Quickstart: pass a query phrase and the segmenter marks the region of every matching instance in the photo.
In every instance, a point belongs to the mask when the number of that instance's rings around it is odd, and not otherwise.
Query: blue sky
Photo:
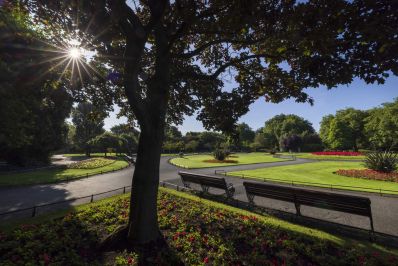
[[[308,89],[307,92],[314,98],[315,102],[313,106],[306,103],[297,103],[292,99],[286,100],[278,104],[266,103],[263,97],[250,106],[250,111],[240,119],[240,122],[245,122],[255,130],[263,126],[265,121],[278,114],[295,114],[303,117],[311,122],[316,130],[319,130],[319,124],[323,116],[330,114],[334,114],[337,110],[349,107],[364,110],[378,106],[383,103],[391,101],[398,96],[398,77],[389,77],[384,85],[368,84],[356,78],[350,85],[340,86],[331,90],[322,87],[315,89]],[[186,118],[182,126],[178,126],[183,133],[190,131],[203,131],[204,129],[200,121],[197,121],[195,116]],[[125,121],[125,119],[116,119],[117,108],[115,108],[115,112],[111,113],[109,117],[105,121],[105,128],[108,129],[114,125]]]

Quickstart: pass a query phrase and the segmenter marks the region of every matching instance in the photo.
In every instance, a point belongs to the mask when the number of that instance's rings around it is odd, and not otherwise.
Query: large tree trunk
[[[160,235],[158,224],[157,209],[157,197],[159,181],[159,170],[162,140],[163,136],[163,123],[159,125],[147,127],[141,131],[135,168],[132,185],[131,200],[128,234],[129,241],[135,244],[142,244],[157,240]]]

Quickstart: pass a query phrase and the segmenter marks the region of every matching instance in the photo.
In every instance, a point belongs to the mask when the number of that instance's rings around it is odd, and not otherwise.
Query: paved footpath
[[[18,209],[31,207],[35,205],[48,203],[86,196],[111,190],[126,186],[130,186],[134,168],[133,166],[116,172],[100,175],[65,183],[16,187],[0,188],[0,213]],[[343,191],[345,192],[332,191],[332,192],[365,196],[371,198],[375,230],[379,232],[390,234],[398,236],[398,197],[390,196],[382,196],[372,193]],[[168,163],[169,157],[162,157],[160,164],[160,180],[171,183],[182,185],[178,175],[178,171],[186,171],[214,175],[215,170],[235,171],[287,165],[307,163],[312,161],[298,158],[296,161],[288,161],[268,163],[208,168],[186,170],[177,167]],[[368,229],[369,223],[368,218],[347,214],[315,208],[302,206],[302,213],[307,216]],[[294,213],[295,211],[293,204],[281,202],[276,200],[256,198],[255,202],[262,206]],[[236,189],[235,198],[243,201],[247,201],[243,186],[243,180],[239,178],[227,176],[226,178],[228,183],[232,183]],[[79,202],[65,204],[66,206],[79,204]],[[209,192],[220,193],[216,189]],[[102,197],[110,196],[112,194],[104,194]],[[320,188],[312,188],[310,189],[325,190]]]

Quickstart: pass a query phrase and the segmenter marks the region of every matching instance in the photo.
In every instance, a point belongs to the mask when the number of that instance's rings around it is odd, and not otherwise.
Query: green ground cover
[[[204,161],[208,160],[212,160],[215,158],[211,155],[193,155],[185,156],[182,158],[174,158],[169,161],[173,164],[185,168],[200,168],[213,167],[226,166],[246,164],[263,163],[285,161],[289,159],[275,158],[271,155],[263,153],[236,153],[226,159],[237,161],[233,163],[207,162]]]
[[[7,265],[91,265],[137,265],[139,260],[141,265],[317,265],[394,265],[398,262],[397,251],[366,242],[356,241],[323,232],[318,230],[296,225],[268,216],[259,215],[183,193],[161,188],[158,200],[158,215],[160,228],[167,245],[153,249],[150,257],[143,258],[139,252],[133,249],[104,253],[96,249],[100,240],[119,226],[127,223],[129,206],[129,195],[118,196],[89,205],[78,207],[62,218],[54,220],[55,215],[50,215],[49,219],[41,218],[39,223],[25,224],[13,228],[9,226],[0,233],[0,261]]]
[[[96,160],[91,160],[86,163],[79,162],[76,166],[82,166],[78,168],[68,168],[64,167],[31,171],[18,173],[8,174],[5,173],[0,175],[0,186],[21,185],[39,184],[46,183],[52,183],[67,180],[79,178],[86,175],[90,175],[108,172],[121,169],[129,165],[127,162],[121,159],[100,158],[96,158]]]
[[[357,178],[342,176],[332,173],[340,169],[364,169],[363,163],[359,162],[342,162],[344,161],[337,162],[324,162],[318,162],[301,164],[297,165],[281,166],[242,171],[230,172],[227,173],[228,175],[237,176],[243,175],[248,178],[259,179],[267,178],[268,179],[277,179],[281,182],[305,182],[325,184],[324,186],[328,187],[331,185],[338,187],[339,186],[348,186],[359,187],[357,188],[350,188],[340,187],[338,188],[372,192],[376,192],[380,189],[385,190],[393,190],[397,192],[387,192],[389,193],[398,194],[398,187],[398,183],[385,181],[372,180],[368,180]],[[372,188],[370,189],[363,189],[365,188]]]
[[[293,155],[297,157],[298,158],[308,159],[319,160],[355,160],[353,161],[364,160],[365,158],[365,156],[344,156],[320,155],[316,155],[309,153],[289,153],[285,152],[280,154],[289,155]]]

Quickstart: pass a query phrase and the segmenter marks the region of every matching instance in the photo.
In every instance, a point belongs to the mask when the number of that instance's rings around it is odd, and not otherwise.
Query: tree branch
[[[218,68],[213,74],[209,75],[207,75],[211,78],[216,78],[222,73],[229,67],[241,62],[243,62],[250,59],[263,58],[277,58],[274,56],[270,56],[272,55],[261,53],[263,54],[254,54],[246,56],[244,56],[240,58],[231,59],[228,63],[226,63]]]
[[[212,46],[213,45],[225,43],[234,44],[253,45],[265,40],[267,38],[263,38],[255,40],[233,40],[225,38],[226,39],[222,39],[211,41],[207,43],[206,43],[194,50],[186,53],[180,54],[172,54],[172,57],[179,58],[190,58],[194,56],[198,55],[206,49]]]

